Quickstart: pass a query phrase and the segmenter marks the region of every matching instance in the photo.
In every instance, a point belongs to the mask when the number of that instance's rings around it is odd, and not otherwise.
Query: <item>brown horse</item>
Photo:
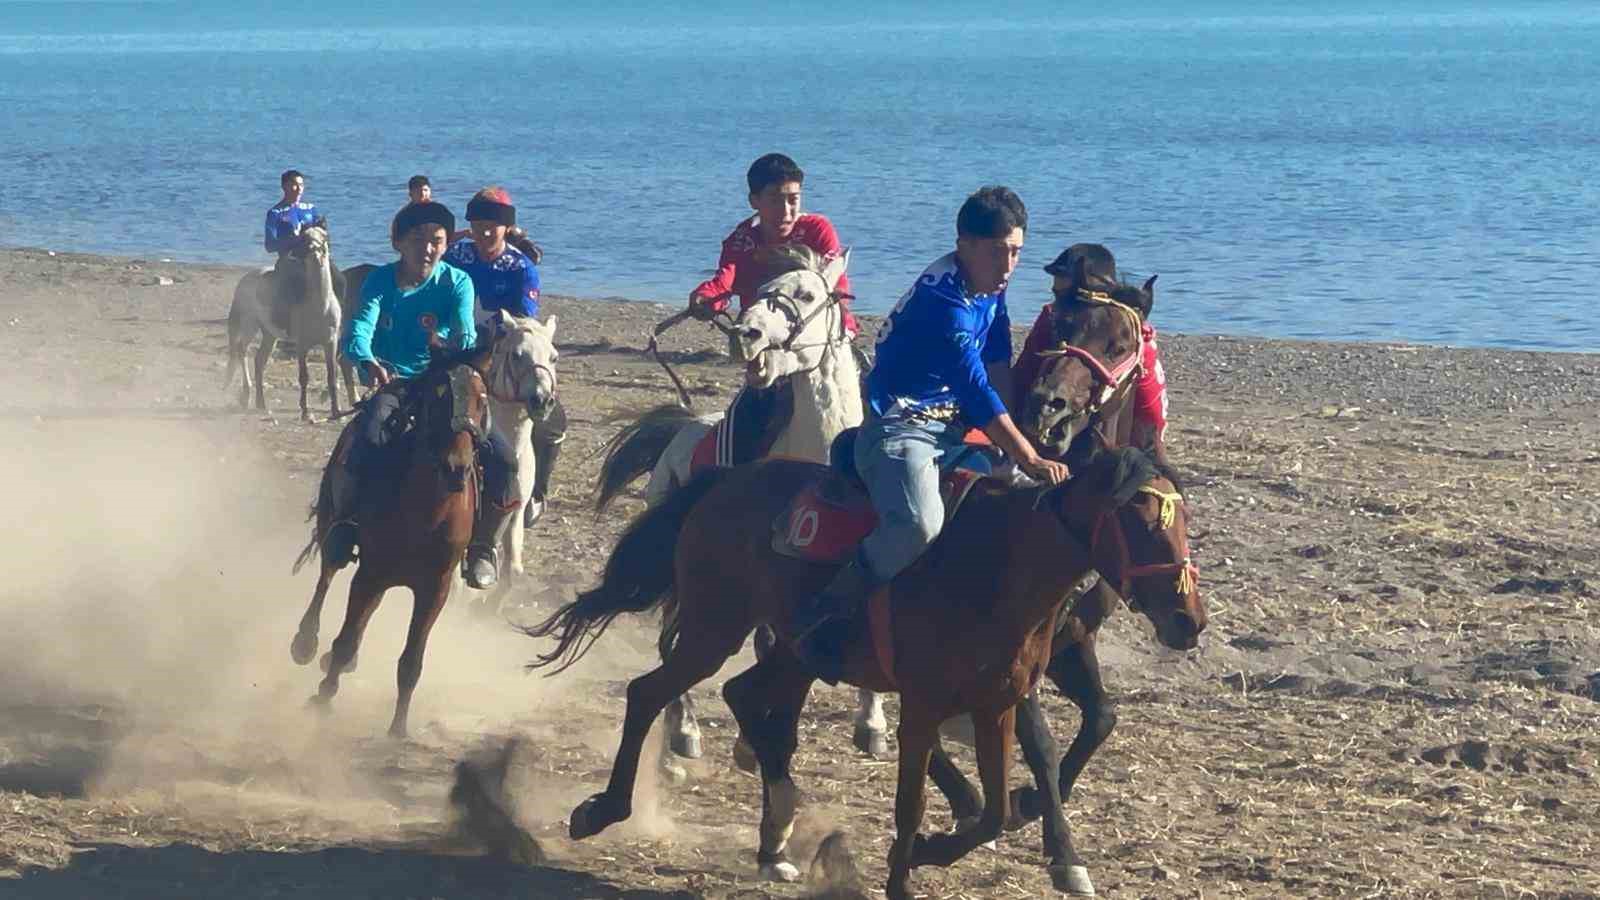
[[[487,392],[483,375],[493,347],[488,342],[476,349],[438,358],[423,374],[385,389],[404,391],[401,408],[390,421],[393,427],[411,426],[385,448],[386,463],[363,480],[369,488],[358,503],[360,560],[352,580],[344,624],[322,661],[325,676],[312,703],[326,708],[337,691],[340,675],[353,669],[364,627],[388,588],[409,587],[414,595],[413,615],[397,673],[399,694],[389,734],[404,738],[411,697],[420,677],[427,638],[444,605],[470,539],[481,498],[475,447],[487,426]],[[336,444],[321,483],[312,538],[296,564],[295,571],[316,554],[332,523],[332,469],[342,463],[355,436],[352,420]],[[294,661],[304,666],[315,656],[323,602],[336,569],[324,561],[314,594],[290,648]]]
[[[1134,437],[1132,404],[1142,323],[1154,305],[1154,276],[1138,288],[1126,285],[1053,305],[1056,344],[1028,390],[1023,426],[1042,451],[1070,460],[1107,446],[1126,446]],[[1060,618],[1047,676],[1081,711],[1080,727],[1064,757],[1049,729],[1036,694],[1028,696],[1017,708],[1016,735],[1036,785],[1012,793],[1010,824],[1043,817],[1043,846],[1055,887],[1076,895],[1090,896],[1095,892],[1086,865],[1074,848],[1062,808],[1082,770],[1116,725],[1115,713],[1104,687],[1096,653],[1096,636],[1120,600],[1107,581],[1090,576],[1094,582],[1085,586]],[[958,824],[976,820],[983,806],[982,798],[939,745],[930,763],[930,776],[949,801]],[[1155,434],[1150,450],[1162,475],[1177,486],[1178,478],[1166,464],[1164,446]]]
[[[1181,509],[1163,497],[1172,491],[1143,453],[1129,450],[1098,457],[1064,485],[1046,490],[1009,490],[992,483],[977,487],[926,555],[879,593],[894,623],[889,671],[883,670],[871,640],[858,640],[847,656],[844,679],[860,687],[902,693],[895,841],[889,856],[888,897],[908,899],[910,869],[923,864],[948,865],[998,834],[1004,823],[1014,708],[1044,672],[1059,610],[1073,587],[1092,567],[1132,584],[1162,643],[1175,648],[1193,648],[1206,621],[1203,606],[1183,558],[1186,539]],[[629,817],[642,742],[666,702],[718,671],[757,625],[789,622],[793,606],[822,588],[835,568],[779,556],[771,547],[771,527],[795,496],[826,471],[822,466],[786,460],[771,460],[702,475],[635,520],[609,557],[602,582],[528,633],[559,638],[556,647],[533,665],[572,664],[621,613],[651,611],[670,594],[678,605],[679,637],[663,665],[629,683],[623,735],[608,787],[576,808],[569,819],[571,836],[582,839]],[[799,873],[784,856],[796,809],[797,792],[788,767],[797,743],[797,721],[815,676],[800,666],[787,644],[781,641],[762,661],[727,683],[723,693],[760,764],[764,787],[759,863],[764,876],[792,881]],[[963,712],[973,716],[986,806],[978,826],[956,835],[920,836],[927,768],[940,723]]]

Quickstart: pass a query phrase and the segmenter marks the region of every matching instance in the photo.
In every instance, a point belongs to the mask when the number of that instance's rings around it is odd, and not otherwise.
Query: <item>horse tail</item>
[[[521,629],[533,638],[556,637],[556,648],[539,656],[528,668],[535,669],[556,665],[555,674],[565,670],[582,658],[616,618],[624,613],[644,613],[658,607],[672,593],[678,536],[688,515],[704,496],[723,479],[729,469],[709,469],[667,497],[665,501],[637,516],[623,533],[607,561],[600,585],[582,593],[543,622]]]
[[[687,425],[696,420],[696,415],[678,404],[666,404],[649,410],[621,430],[607,442],[596,490],[595,510],[597,514],[603,511],[627,485],[639,477],[652,471],[676,435]]]

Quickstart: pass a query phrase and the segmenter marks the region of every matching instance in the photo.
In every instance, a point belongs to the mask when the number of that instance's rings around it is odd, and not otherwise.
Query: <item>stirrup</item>
[[[359,533],[359,526],[354,518],[345,518],[332,523],[323,537],[321,550],[326,564],[337,570],[359,559],[357,552]]]

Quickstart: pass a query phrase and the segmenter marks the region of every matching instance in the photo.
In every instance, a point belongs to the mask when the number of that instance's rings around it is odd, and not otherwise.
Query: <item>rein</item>
[[[1134,564],[1125,533],[1119,528],[1109,529],[1115,540],[1119,559],[1119,593],[1132,608],[1137,609],[1142,605],[1135,595],[1130,593],[1131,582],[1136,578],[1158,575],[1175,575],[1175,587],[1180,595],[1186,596],[1196,588],[1199,574],[1184,535],[1179,541],[1180,560],[1176,562]],[[1184,502],[1182,495],[1176,492],[1164,492],[1147,484],[1139,487],[1136,492],[1154,496],[1161,501],[1158,523],[1163,533],[1171,528],[1174,523],[1178,506]],[[1096,518],[1091,534],[1090,547],[1091,558],[1095,555],[1107,523],[1119,514],[1120,507],[1103,509]]]
[[[1108,306],[1130,318],[1135,332],[1141,334],[1139,345],[1128,356],[1109,367],[1086,349],[1061,341],[1055,349],[1040,351],[1040,356],[1055,359],[1070,358],[1082,362],[1102,387],[1092,398],[1089,405],[1073,416],[1092,415],[1109,403],[1118,393],[1133,383],[1135,375],[1142,372],[1143,350],[1143,318],[1137,310],[1103,292],[1080,289],[1076,293],[1078,300],[1083,303]]]

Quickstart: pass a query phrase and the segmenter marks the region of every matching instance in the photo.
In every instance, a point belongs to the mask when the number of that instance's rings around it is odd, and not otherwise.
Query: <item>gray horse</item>
[[[239,405],[248,407],[253,384],[256,409],[266,409],[263,372],[277,340],[292,340],[297,356],[302,420],[313,421],[307,403],[308,368],[307,359],[311,347],[322,347],[326,368],[330,416],[339,415],[335,346],[341,325],[340,290],[330,256],[328,233],[324,227],[310,226],[304,230],[305,247],[295,264],[304,265],[303,291],[276,291],[276,273],[270,269],[245,274],[236,287],[228,320],[229,361],[224,386],[230,384],[236,368],[244,373]],[[259,332],[262,338],[255,354],[253,371],[244,361],[245,349]]]

